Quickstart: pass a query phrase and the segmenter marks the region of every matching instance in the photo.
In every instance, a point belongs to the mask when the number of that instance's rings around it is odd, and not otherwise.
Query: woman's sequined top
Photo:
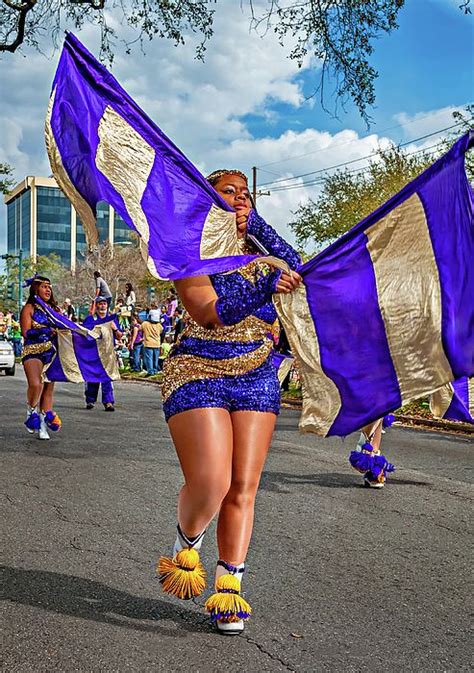
[[[165,402],[172,393],[183,385],[192,381],[220,378],[224,376],[240,376],[262,365],[271,354],[274,342],[272,336],[278,334],[279,329],[276,311],[271,300],[236,324],[209,329],[204,328],[191,319],[187,324],[166,360],[162,390],[163,399]],[[244,302],[246,296],[257,280],[270,271],[268,266],[257,259],[236,271],[211,275],[210,280],[218,296],[233,295],[236,302]],[[296,251],[259,217],[258,230],[252,233],[263,244],[270,254],[287,262],[294,269],[302,262]],[[252,222],[249,217],[248,232]]]
[[[54,347],[52,340],[53,336],[53,328],[48,316],[39,304],[35,303],[33,309],[31,327],[26,333],[22,355],[24,357],[28,355],[35,355],[46,352]]]

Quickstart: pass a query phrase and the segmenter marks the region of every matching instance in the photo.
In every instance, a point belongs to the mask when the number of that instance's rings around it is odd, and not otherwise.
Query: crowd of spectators
[[[165,359],[184,328],[189,316],[179,303],[176,295],[172,290],[159,300],[151,300],[148,306],[140,306],[131,282],[126,282],[124,294],[118,296],[113,306],[113,296],[105,279],[98,271],[94,272],[95,286],[94,298],[91,308],[91,314],[95,309],[95,298],[106,297],[110,312],[117,314],[122,336],[116,347],[116,355],[120,368],[129,370],[143,376],[154,376],[162,371]],[[13,346],[16,358],[21,357],[23,339],[18,318],[12,311],[0,312],[0,333],[4,333]],[[78,322],[78,312],[69,298],[65,298],[60,310],[72,321]],[[279,340],[275,345],[277,352],[284,353],[290,349],[283,331]],[[283,390],[288,389],[290,374],[283,383]]]

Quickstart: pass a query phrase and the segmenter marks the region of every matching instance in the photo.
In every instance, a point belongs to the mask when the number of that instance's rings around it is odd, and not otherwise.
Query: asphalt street
[[[158,386],[123,382],[116,385],[117,411],[105,414],[101,406],[85,411],[82,386],[58,385],[56,408],[63,420],[63,430],[46,443],[28,435],[23,427],[25,384],[21,370],[16,377],[0,377],[0,443],[2,455],[2,514],[3,672],[79,671],[92,672],[138,671],[238,672],[295,671],[471,671],[472,649],[469,633],[469,587],[471,566],[472,438],[392,427],[384,439],[384,452],[397,466],[397,472],[382,492],[363,488],[361,477],[349,468],[347,457],[357,437],[324,439],[297,433],[298,411],[282,410],[258,496],[255,528],[245,581],[246,596],[255,610],[243,636],[228,639],[213,632],[202,609],[205,598],[183,603],[162,594],[153,568],[160,553],[169,553],[174,538],[176,496],[181,484],[180,471],[161,410]],[[211,573],[217,555],[212,526],[203,548],[203,561]]]

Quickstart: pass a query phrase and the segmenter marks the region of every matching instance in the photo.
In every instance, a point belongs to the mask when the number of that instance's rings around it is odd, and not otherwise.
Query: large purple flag
[[[48,153],[54,177],[79,214],[90,246],[97,244],[96,205],[101,199],[111,204],[129,226],[139,234],[145,250],[149,270],[156,277],[173,279],[232,270],[248,262],[254,257],[241,255],[235,222],[235,214],[195,167],[138,106],[117,81],[86,49],[74,35],[68,32],[53,84],[45,130]]]
[[[36,296],[37,301],[48,315],[57,332],[55,340],[56,353],[52,361],[45,368],[43,374],[45,381],[52,382],[70,382],[74,383],[89,382],[104,382],[119,379],[120,375],[114,349],[114,335],[112,329],[111,322],[100,324],[90,330],[69,320],[66,316],[56,311]]]
[[[465,152],[474,145],[474,131],[458,140],[451,150],[382,206],[301,268],[304,286],[290,295],[276,295],[275,302],[298,364],[303,386],[303,410],[300,429],[324,435],[345,435],[376,420],[413,399],[429,394],[449,382],[474,375],[474,246],[473,193],[464,169]]]

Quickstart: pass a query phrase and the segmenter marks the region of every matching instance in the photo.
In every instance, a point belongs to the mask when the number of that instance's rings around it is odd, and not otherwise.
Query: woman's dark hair
[[[133,287],[131,283],[129,282],[125,284],[126,292],[126,296],[129,296],[132,291],[133,291]]]
[[[38,295],[39,286],[45,282],[50,283],[49,279],[41,276],[37,276],[33,281],[30,286],[29,295],[26,304],[34,305],[36,303],[35,296]],[[52,291],[50,298],[46,303],[54,309],[58,310],[58,306]]]
[[[94,273],[94,277],[96,278],[101,277],[101,275],[99,271],[95,271]]]

